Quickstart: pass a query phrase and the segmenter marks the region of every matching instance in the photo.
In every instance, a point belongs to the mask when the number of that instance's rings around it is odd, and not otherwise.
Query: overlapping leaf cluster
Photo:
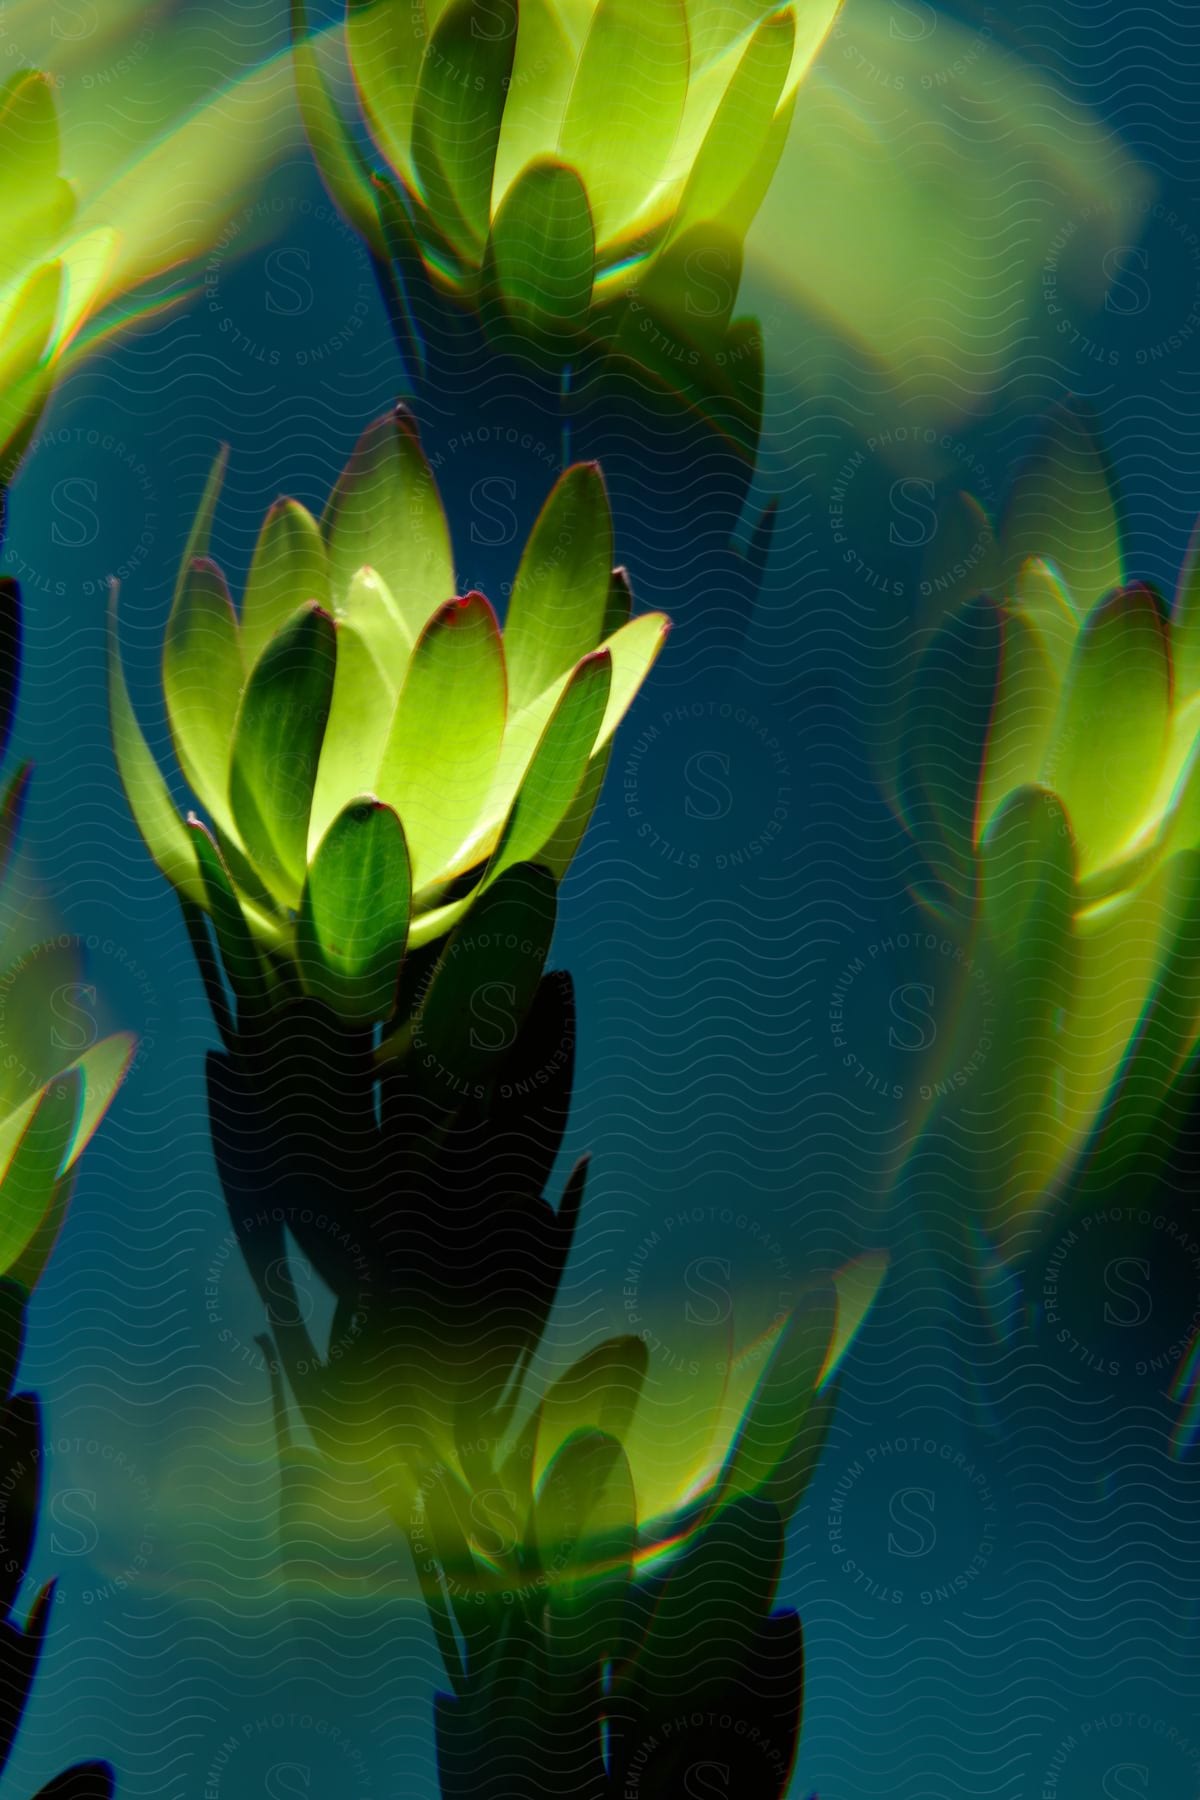
[[[129,802],[160,868],[213,919],[231,977],[281,998],[289,981],[348,1020],[367,1025],[392,1017],[406,953],[443,938],[513,870],[533,859],[560,874],[572,855],[603,772],[606,746],[662,644],[667,622],[659,613],[632,618],[629,585],[613,566],[611,521],[602,479],[593,465],[568,469],[547,501],[517,572],[504,633],[482,594],[457,598],[446,517],[411,418],[401,410],[370,426],[338,482],[320,526],[297,502],[281,501],[264,523],[239,617],[219,568],[202,556],[220,477],[217,470],[193,533],[164,646],[164,684],[177,758],[211,821],[211,829],[179,819],[134,718],[115,649],[111,664],[114,737]],[[426,1008],[431,1022],[457,959],[452,944]]]
[[[1200,565],[1195,538],[1171,605],[1144,582],[1128,583],[1115,498],[1101,452],[1082,408],[1062,407],[1016,481],[997,536],[976,503],[960,496],[938,549],[942,564],[968,566],[972,598],[949,613],[924,656],[908,706],[897,774],[899,802],[938,870],[940,909],[972,923],[976,954],[999,1004],[996,1044],[987,1077],[994,1105],[975,1142],[999,1223],[1007,1227],[1053,1192],[1111,1099],[1127,1126],[1145,1126],[1160,1107],[1200,1035]]]
[[[787,137],[796,91],[835,17],[838,0],[809,0],[765,12],[757,6],[714,7],[680,0],[522,0],[416,0],[350,0],[344,41],[362,110],[384,167],[373,175],[336,110],[314,43],[297,33],[298,83],[314,149],[331,190],[384,257],[393,261],[409,298],[425,273],[445,300],[497,310],[536,341],[568,343],[585,331],[618,344],[645,373],[693,384],[699,346],[707,381],[739,390],[762,378],[756,328],[749,320],[731,327],[747,230],[761,204]]]

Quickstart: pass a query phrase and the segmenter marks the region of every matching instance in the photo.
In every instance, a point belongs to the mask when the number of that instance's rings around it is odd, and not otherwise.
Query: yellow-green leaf
[[[395,707],[396,691],[385,679],[371,646],[353,625],[338,622],[337,631],[337,667],[330,716],[322,748],[309,825],[308,852],[310,860],[337,815],[355,797],[375,790]]]
[[[342,1018],[364,1025],[386,1020],[394,1010],[397,987],[405,953],[411,902],[411,873],[403,828],[393,809],[368,796],[348,806],[333,823],[318,848],[308,874],[297,921],[296,949],[305,991],[332,1007]]]
[[[688,23],[682,0],[598,0],[569,96],[558,145],[559,155],[578,171],[588,191],[598,241],[614,236],[641,211],[666,169],[682,116],[690,75]]]
[[[377,791],[397,810],[404,825],[418,890],[448,870],[456,851],[471,837],[494,777],[505,725],[506,691],[504,656],[496,617],[484,596],[473,593],[442,608],[430,622],[413,652],[381,763]]]
[[[177,756],[190,785],[223,831],[237,837],[228,798],[231,745],[245,673],[236,617],[222,571],[214,563],[201,557],[192,563],[180,582],[165,635],[162,664],[164,694]]]
[[[505,868],[520,861],[534,861],[570,810],[587,771],[608,704],[612,673],[612,659],[603,649],[585,656],[573,671],[538,744],[510,812],[486,879],[492,880]]]
[[[527,166],[508,189],[495,217],[484,262],[484,291],[497,298],[507,314],[533,332],[554,337],[579,331],[585,322],[591,302],[595,262],[595,238],[586,190],[572,168],[546,157]]]
[[[268,642],[305,601],[314,601],[327,610],[332,606],[328,554],[316,520],[300,503],[287,498],[277,501],[267,513],[257,543],[243,599],[241,615],[242,646],[247,669],[251,669]]]
[[[146,742],[135,715],[122,668],[117,627],[117,588],[114,582],[109,617],[108,656],[110,725],[118,771],[132,815],[159,870],[185,897],[203,906],[204,890],[187,827],[175,807],[164,776]]]
[[[310,603],[267,645],[247,684],[235,727],[230,788],[231,809],[245,847],[263,882],[286,905],[296,905],[307,869],[307,838],[312,795],[333,692],[337,656],[334,621],[322,609]]]
[[[413,115],[412,155],[423,198],[440,226],[463,254],[477,253],[488,233],[496,153],[513,64],[517,25],[516,0],[452,0],[435,25],[422,63]]]
[[[1087,409],[1078,401],[1056,407],[1035,450],[1019,472],[1005,512],[1001,541],[1008,581],[1013,582],[1022,564],[1031,557],[1039,557],[1054,567],[1076,612],[1085,616],[1104,595],[1124,582],[1121,537],[1112,481]]]
[[[1133,849],[1156,789],[1167,736],[1171,681],[1166,632],[1155,597],[1147,587],[1138,584],[1116,591],[1092,610],[1079,633],[1043,766],[1042,780],[1061,797],[1075,834],[1082,877]]]
[[[771,124],[780,102],[795,47],[795,19],[789,9],[766,18],[755,31],[720,102],[695,159],[676,213],[672,234],[679,235],[693,225],[721,221],[737,199],[742,186],[765,151]]]
[[[361,438],[332,495],[322,526],[330,548],[331,580],[335,608],[348,592],[354,573],[365,567],[376,570],[390,595],[409,644],[413,644],[433,612],[454,595],[453,559],[445,516],[434,478],[422,451],[416,426],[406,409],[399,408],[372,423]]]
[[[517,574],[505,622],[504,645],[509,681],[509,706],[514,715],[532,703],[600,642],[609,592],[613,558],[613,532],[608,496],[598,464],[575,464],[561,476],[544,505],[525,548]]]

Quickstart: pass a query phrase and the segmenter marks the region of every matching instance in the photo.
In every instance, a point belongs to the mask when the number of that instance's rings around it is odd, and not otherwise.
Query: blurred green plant
[[[54,1037],[55,1001],[64,984],[79,976],[74,947],[55,944],[46,953],[19,953],[0,975],[0,1615],[0,1773],[7,1764],[35,1676],[52,1611],[53,1583],[43,1586],[23,1624],[14,1614],[31,1557],[39,1508],[44,1460],[41,1412],[34,1394],[14,1391],[29,1294],[43,1270],[66,1213],[78,1160],[125,1076],[134,1040],[123,1032],[101,1040],[73,1059]],[[9,742],[20,667],[20,596],[16,582],[0,579],[0,756]],[[30,771],[26,765],[10,780],[0,805],[0,885],[6,915],[10,912],[8,886]],[[70,1768],[43,1788],[38,1800],[112,1800],[113,1778],[107,1763],[87,1763]],[[6,950],[12,955],[10,919],[5,917]]]
[[[997,534],[975,502],[961,494],[943,519],[925,587],[945,605],[921,658],[897,739],[894,798],[937,872],[929,903],[972,937],[972,955],[986,971],[998,1014],[986,1070],[987,1103],[973,1095],[970,1129],[956,1138],[991,1226],[1006,1238],[1050,1204],[1095,1132],[1102,1164],[1148,1131],[1190,1058],[1200,1034],[1200,537],[1194,535],[1172,606],[1145,583],[1128,583],[1113,484],[1086,411],[1074,402],[1059,409],[1015,481]],[[961,1046],[952,1034],[944,1049],[945,1070],[954,1069]],[[931,1077],[935,1119],[946,1091]]]
[[[230,978],[249,1002],[306,994],[360,1027],[393,1018],[406,954],[442,939],[465,917],[502,902],[505,876],[533,859],[560,875],[573,855],[602,780],[608,742],[662,646],[668,622],[656,612],[632,619],[630,586],[613,562],[611,521],[603,480],[594,464],[567,469],[545,503],[518,568],[503,635],[488,600],[476,593],[456,599],[451,541],[437,488],[410,415],[402,408],[369,426],[336,486],[320,525],[294,500],[277,502],[262,527],[239,618],[218,566],[203,557],[224,466],[219,459],[193,530],[164,643],[163,684],[177,758],[212,825],[180,818],[134,717],[121,669],[114,614],[110,693],[114,742],[128,801],[156,862],[185,898],[212,916]],[[452,952],[425,1010],[451,1003],[455,958]]]
[[[37,70],[20,68],[0,83],[0,493],[11,480],[56,381],[109,335],[174,303],[194,285],[197,262],[218,236],[223,222],[281,144],[278,119],[288,97],[288,68],[279,58],[173,123],[156,141],[129,155],[129,129],[108,134],[123,146],[116,172],[111,142],[103,155],[75,148],[84,179],[70,183],[62,173],[60,118],[53,79]],[[146,284],[167,270],[172,278],[151,290]]]
[[[655,1400],[647,1379],[650,1350],[640,1338],[616,1339],[597,1345],[554,1382],[501,1443],[461,1428],[454,1458],[421,1470],[407,1531],[450,1683],[437,1708],[438,1759],[444,1800],[532,1791],[537,1782],[596,1800],[618,1800],[633,1789],[653,1800],[674,1800],[687,1774],[717,1751],[731,1791],[750,1800],[777,1800],[789,1786],[800,1724],[803,1656],[800,1621],[793,1609],[774,1609],[788,1526],[815,1469],[834,1409],[833,1377],[878,1289],[883,1263],[867,1257],[828,1282],[812,1282],[748,1379],[731,1381],[726,1403],[705,1419],[713,1437],[698,1479],[680,1480],[679,1388]]]
[[[65,1215],[79,1157],[99,1125],[128,1068],[135,1044],[129,1033],[118,1033],[101,1039],[76,1056],[62,1046],[56,1033],[56,996],[83,983],[75,940],[62,940],[32,950],[14,947],[11,922],[6,930],[9,954],[0,977],[0,1272],[30,1291],[41,1275]],[[20,598],[16,582],[0,578],[0,755],[8,742],[20,659]],[[0,891],[5,889],[16,847],[31,769],[25,764],[11,778],[0,801]]]
[[[450,4],[349,0],[343,41],[359,102],[383,170],[375,173],[339,114],[323,43],[307,34],[302,0],[293,5],[298,93],[314,151],[331,192],[383,260],[399,271],[402,296],[427,276],[443,299],[494,312],[538,343],[567,348],[584,333],[611,343],[672,386],[736,390],[761,378],[756,325],[730,322],[741,276],[743,242],[784,147],[797,90],[838,11],[838,0],[803,0],[793,6],[713,8],[674,0],[529,0],[450,0]]]

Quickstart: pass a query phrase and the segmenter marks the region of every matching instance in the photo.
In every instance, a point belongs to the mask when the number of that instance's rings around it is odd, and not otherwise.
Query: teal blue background
[[[773,429],[770,464],[780,523],[759,608],[733,630],[684,543],[669,563],[632,478],[616,491],[619,543],[640,599],[666,605],[677,621],[666,655],[627,725],[592,835],[565,888],[555,957],[579,987],[580,1056],[569,1148],[595,1157],[590,1209],[569,1282],[567,1330],[622,1321],[621,1276],[640,1243],[683,1209],[717,1211],[688,1238],[694,1255],[731,1261],[733,1283],[772,1279],[719,1216],[728,1207],[775,1234],[791,1280],[879,1244],[893,1252],[889,1286],[849,1363],[838,1423],[796,1530],[783,1591],[805,1619],[810,1664],[797,1794],[837,1800],[1193,1800],[1200,1794],[1198,1464],[1172,1450],[1175,1403],[1127,1357],[1116,1376],[1073,1357],[1045,1318],[1043,1285],[987,1290],[969,1258],[947,1256],[915,1193],[887,1196],[886,1168],[913,1110],[878,1092],[913,1083],[902,1020],[888,1010],[897,984],[937,984],[936,960],[869,953],[922,923],[906,891],[917,860],[879,793],[865,747],[887,653],[908,623],[917,550],[881,529],[867,548],[884,590],[849,575],[828,527],[828,494],[857,439],[816,402]],[[105,728],[103,578],[123,567],[126,663],[142,719],[165,753],[156,661],[178,558],[216,443],[232,446],[214,550],[238,592],[263,511],[282,490],[317,508],[362,427],[405,388],[369,270],[301,157],[270,177],[280,232],[244,261],[227,260],[190,303],[117,342],[63,385],[13,492],[5,565],[24,579],[28,654],[16,744],[38,767],[27,819],[30,861],[65,930],[96,941],[89,962],[105,1020],[142,1033],[140,1058],[82,1172],[69,1228],[34,1305],[24,1379],[43,1393],[53,1445],[35,1576],[60,1578],[54,1627],[9,1781],[28,1791],[72,1757],[111,1756],[129,1799],[436,1793],[427,1703],[436,1665],[405,1570],[376,1545],[318,1592],[284,1598],[271,1522],[274,1485],[266,1378],[252,1347],[261,1319],[233,1255],[208,1144],[202,1058],[215,1041],[174,898],[144,855],[116,780]],[[988,414],[956,433],[1000,495],[1044,405],[1068,389],[1086,393],[1100,416],[1125,498],[1131,568],[1170,589],[1200,502],[1199,359],[1194,346],[1158,369],[1083,360],[1034,331]],[[1200,100],[1200,16],[1189,1],[1044,0],[1014,6],[1000,33],[1103,115],[1157,177],[1161,200],[1200,230],[1194,145]],[[502,597],[560,448],[514,461],[500,444],[450,454],[439,470],[465,581]],[[714,727],[708,703],[730,698],[770,720],[788,770],[785,828],[750,865],[719,865],[767,826],[773,770],[739,725]],[[835,1052],[826,1015],[839,974],[856,955],[869,963],[854,1006],[868,1090]],[[1186,310],[1187,265],[1167,256],[1151,302],[1170,321]],[[1098,342],[1133,346],[1145,321],[1107,311],[1091,321]],[[1195,1292],[1163,1287],[1162,1344],[1187,1327]],[[679,1269],[667,1259],[646,1273],[671,1308]],[[633,744],[651,727],[660,734],[627,784]],[[1194,1199],[1181,1191],[1164,1198],[1194,1228]]]

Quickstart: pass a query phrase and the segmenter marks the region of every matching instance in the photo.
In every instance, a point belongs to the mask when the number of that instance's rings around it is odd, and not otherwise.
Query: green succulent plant
[[[1128,583],[1115,497],[1101,450],[1081,407],[1060,408],[1016,480],[998,534],[974,501],[959,497],[938,551],[944,563],[972,543],[970,588],[986,595],[954,605],[929,644],[907,704],[897,771],[897,801],[938,871],[932,903],[944,916],[966,921],[1000,1013],[986,1074],[993,1101],[990,1122],[973,1106],[973,1139],[999,1230],[1010,1231],[1054,1194],[1111,1101],[1121,1129],[1146,1126],[1185,1067],[1200,1033],[1200,531],[1193,538],[1171,606],[1145,583]],[[953,1068],[959,1046],[945,1049],[946,1068]]]
[[[514,867],[534,860],[560,874],[574,852],[603,771],[607,743],[660,649],[668,624],[660,613],[632,618],[629,585],[612,564],[612,526],[602,478],[594,465],[568,468],[545,503],[517,571],[503,635],[489,602],[476,592],[456,599],[450,538],[437,487],[410,416],[400,409],[369,426],[339,479],[320,525],[296,501],[279,501],[263,524],[239,617],[219,568],[202,556],[221,479],[219,462],[192,533],[164,643],[163,681],[175,750],[212,829],[180,818],[133,714],[114,635],[110,662],[112,723],[118,763],[131,808],[157,864],[188,901],[211,914],[230,969],[279,993],[288,980],[350,1022],[367,1025],[390,1018],[406,953],[440,939]]]
[[[127,1071],[135,1041],[128,1033],[114,1033],[74,1056],[59,1037],[57,997],[85,986],[77,940],[62,937],[30,943],[28,918],[14,928],[15,908],[8,924],[3,970],[0,974],[0,1273],[30,1291],[39,1278],[65,1215],[79,1157],[93,1135]],[[20,655],[19,594],[16,582],[0,579],[0,754],[8,741]],[[0,803],[0,893],[4,890],[17,843],[30,771],[25,765],[11,777]]]
[[[714,7],[676,0],[484,0],[350,1],[344,30],[348,60],[374,144],[386,163],[378,217],[366,186],[365,168],[331,101],[297,0],[297,68],[311,139],[330,186],[363,230],[403,264],[415,255],[446,294],[471,300],[494,295],[511,317],[548,333],[576,332],[599,309],[633,296],[689,333],[712,312],[712,281],[718,269],[735,299],[744,236],[764,196],[785,142],[799,84],[833,23],[840,0],[803,0],[783,8]]]

